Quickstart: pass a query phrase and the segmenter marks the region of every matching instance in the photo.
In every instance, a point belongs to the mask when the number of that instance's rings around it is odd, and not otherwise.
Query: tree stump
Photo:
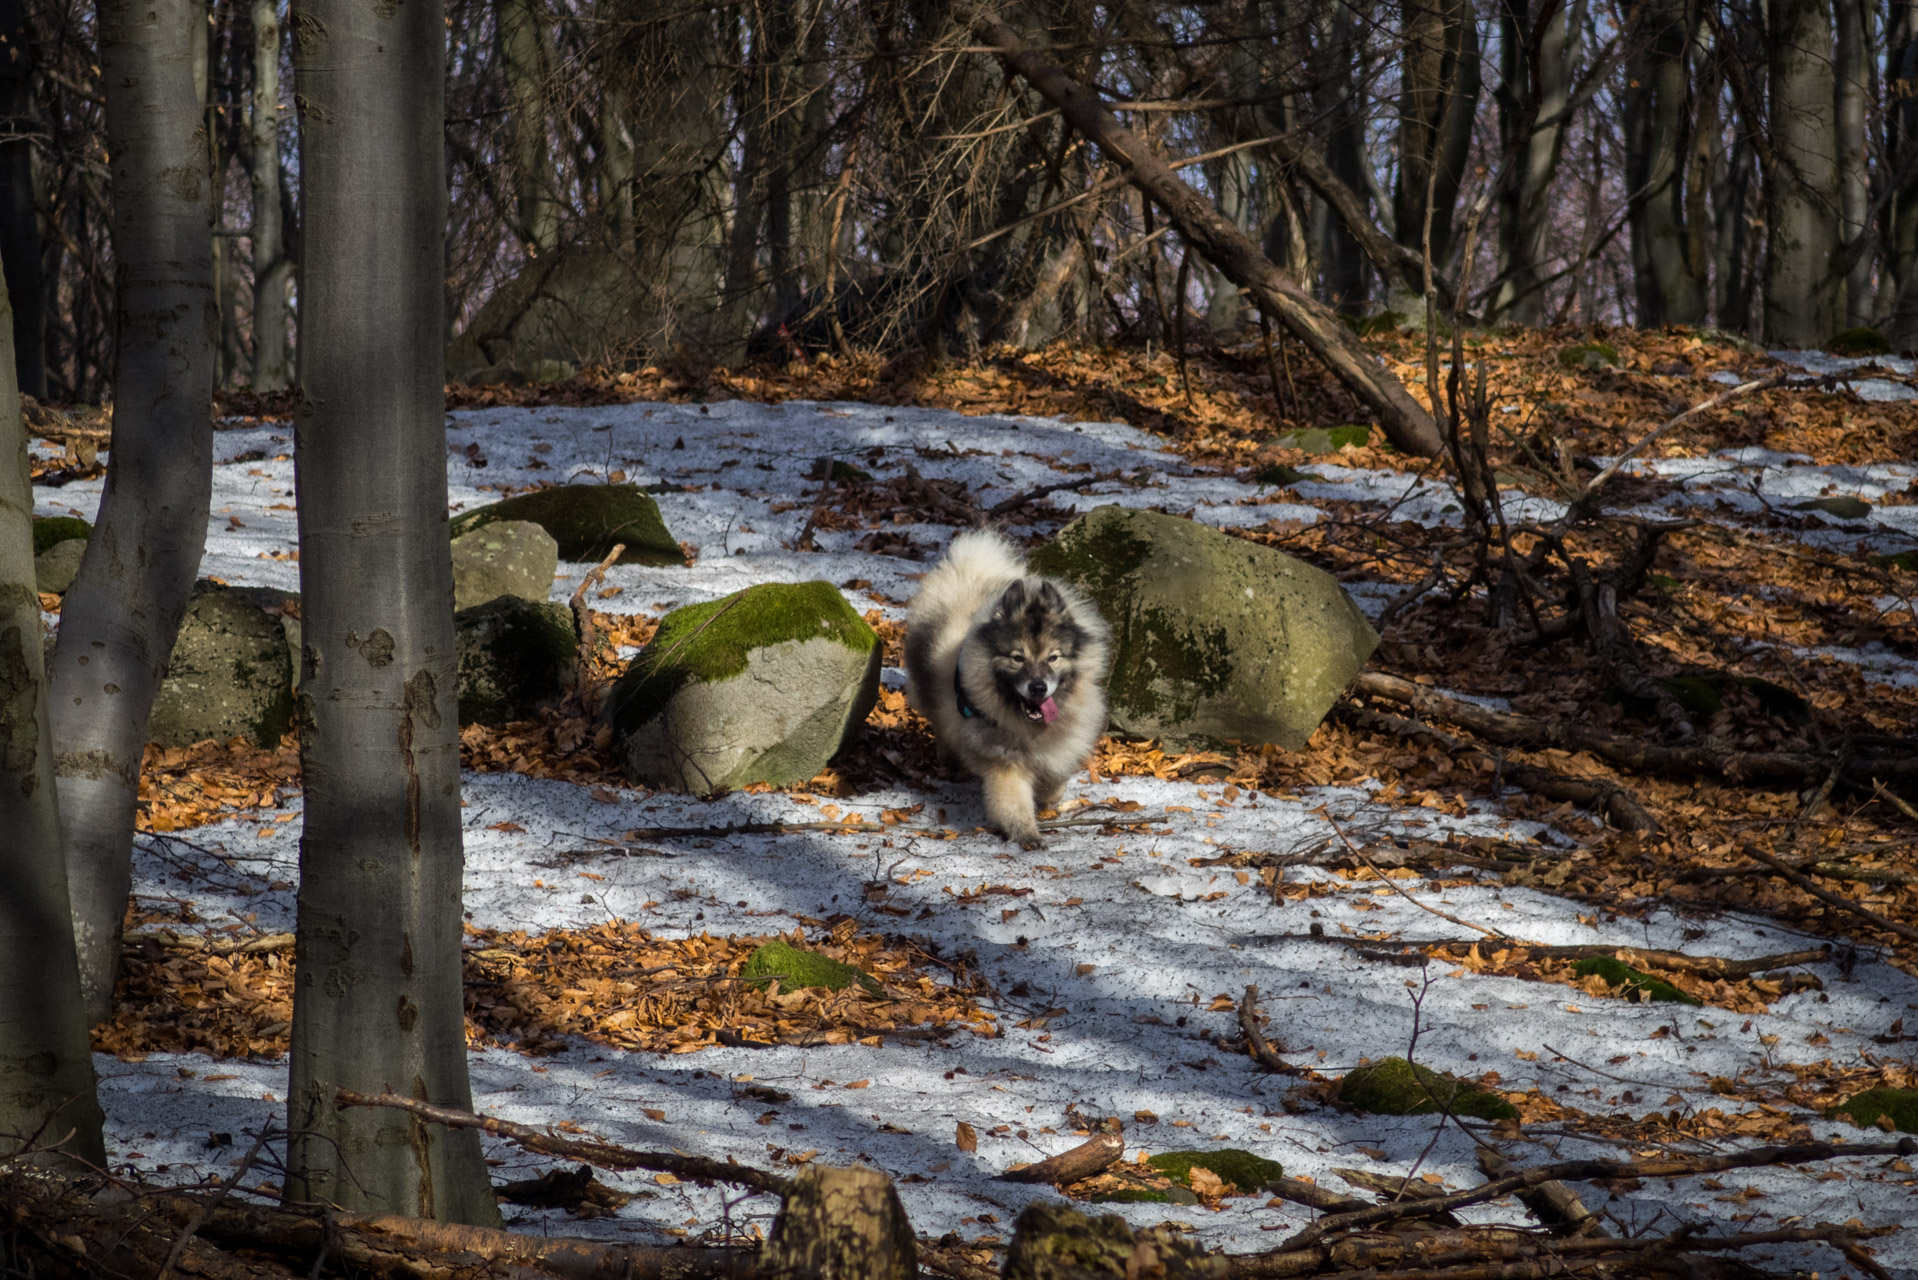
[[[1167,1280],[1223,1280],[1227,1273],[1224,1260],[1207,1256],[1203,1248],[1157,1229],[1134,1233],[1122,1218],[1110,1215],[1092,1218],[1058,1203],[1032,1203],[1015,1222],[1015,1234],[1004,1264],[1004,1280],[1107,1280],[1111,1277],[1163,1277]]]
[[[777,1280],[913,1280],[917,1273],[915,1237],[894,1187],[884,1173],[861,1167],[839,1168],[809,1167],[801,1172],[786,1195],[762,1258],[762,1274]]]

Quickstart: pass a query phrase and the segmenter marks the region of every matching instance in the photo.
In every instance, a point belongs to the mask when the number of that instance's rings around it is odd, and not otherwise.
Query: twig
[[[474,1128],[514,1142],[528,1150],[579,1160],[597,1167],[619,1170],[647,1169],[694,1181],[727,1183],[765,1194],[783,1195],[789,1187],[789,1179],[750,1167],[672,1153],[639,1151],[609,1143],[557,1137],[529,1126],[422,1101],[388,1092],[370,1096],[343,1089],[334,1094],[336,1106],[393,1107],[450,1128]]]
[[[1788,880],[1820,900],[1841,910],[1855,914],[1910,942],[1918,942],[1918,930],[1888,918],[1852,900],[1819,887],[1811,878],[1798,871],[1779,859],[1752,846],[1746,846],[1742,851],[1746,856],[1767,866],[1776,874]]]
[[[575,693],[582,697],[588,687],[592,660],[596,646],[596,635],[590,607],[585,604],[585,596],[592,587],[602,580],[607,569],[616,561],[626,548],[626,543],[617,543],[601,562],[587,573],[570,598],[570,608],[574,617],[579,637],[576,653],[576,670]]]
[[[1598,1219],[1569,1186],[1559,1181],[1549,1181],[1529,1190],[1518,1193],[1518,1197],[1540,1222],[1567,1235],[1600,1237],[1607,1236]],[[1509,1177],[1519,1172],[1516,1166],[1491,1147],[1480,1146],[1477,1150],[1477,1161],[1488,1178]]]
[[[201,1202],[173,1242],[154,1280],[168,1280],[191,1240],[251,1168],[266,1142],[270,1131],[269,1127],[263,1126],[256,1140],[229,1177],[220,1182],[213,1194]]]
[[[1745,383],[1704,401],[1674,416],[1635,442],[1590,480],[1568,504],[1568,515],[1590,501],[1600,488],[1612,478],[1622,466],[1670,431],[1689,419],[1746,395],[1778,386],[1787,381],[1791,375],[1779,374]]]
[[[1079,489],[1095,484],[1120,480],[1121,476],[1118,471],[1109,471],[1097,475],[1035,487],[1015,495],[996,504],[985,513],[987,519],[997,518],[1058,491]]]
[[[1258,1063],[1273,1072],[1291,1075],[1305,1075],[1306,1071],[1285,1062],[1264,1035],[1258,1025],[1258,988],[1254,985],[1248,985],[1238,1009],[1238,1021],[1252,1055]]]
[[[1328,824],[1348,850],[1373,873],[1378,880],[1393,892],[1420,909],[1436,917],[1502,941],[1514,941],[1497,929],[1479,925],[1441,911],[1421,902],[1401,888],[1389,878],[1361,851],[1353,844],[1336,823],[1327,818]]]

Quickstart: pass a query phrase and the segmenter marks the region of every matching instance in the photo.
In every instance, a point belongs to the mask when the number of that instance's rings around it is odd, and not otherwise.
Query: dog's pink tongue
[[[1040,705],[1041,714],[1045,723],[1049,724],[1055,721],[1059,713],[1055,701],[1049,697]]]

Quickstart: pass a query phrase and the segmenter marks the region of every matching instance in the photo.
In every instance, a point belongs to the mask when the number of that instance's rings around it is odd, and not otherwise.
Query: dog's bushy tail
[[[959,574],[982,580],[1022,576],[1026,572],[1023,558],[1001,534],[991,529],[982,528],[968,531],[955,537],[948,548],[946,563]]]

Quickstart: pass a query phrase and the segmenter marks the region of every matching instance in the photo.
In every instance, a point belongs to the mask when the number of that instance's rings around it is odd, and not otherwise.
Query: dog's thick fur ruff
[[[908,611],[905,656],[910,704],[930,722],[945,760],[983,779],[987,818],[1009,839],[1031,849],[1041,844],[1035,811],[1057,804],[1066,780],[1085,764],[1107,722],[1106,678],[1110,655],[1109,630],[1094,605],[1070,585],[1029,573],[1020,554],[998,533],[981,529],[955,537],[945,559],[925,577]]]

